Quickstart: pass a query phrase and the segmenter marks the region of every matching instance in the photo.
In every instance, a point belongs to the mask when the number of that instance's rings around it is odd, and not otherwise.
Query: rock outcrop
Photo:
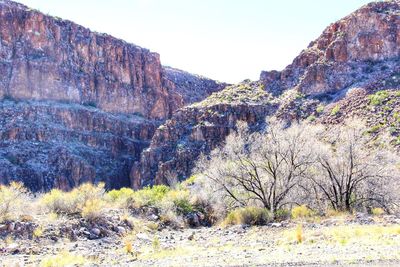
[[[156,131],[149,148],[142,153],[140,162],[136,164],[131,173],[132,184],[137,187],[151,184],[164,183],[168,180],[168,176],[176,176],[183,180],[192,174],[194,163],[201,153],[207,153],[216,146],[221,145],[238,120],[244,120],[253,125],[262,125],[265,116],[272,115],[287,121],[306,120],[327,123],[337,123],[347,116],[356,115],[371,117],[374,109],[368,109],[368,95],[380,89],[400,89],[399,79],[400,57],[400,1],[375,2],[364,6],[350,15],[329,26],[318,39],[314,41],[287,67],[282,71],[262,72],[259,82],[245,82],[236,86],[228,87],[222,91],[212,95],[198,104],[182,109]],[[389,112],[396,112],[397,109],[388,107],[385,114]]]
[[[108,188],[118,188],[124,186],[131,186],[129,176],[133,163],[138,160],[143,149],[148,147],[156,129],[162,122],[171,117],[174,111],[188,103],[204,98],[213,91],[220,90],[223,85],[201,77],[162,67],[159,55],[148,50],[104,34],[95,33],[72,22],[49,16],[20,4],[6,0],[0,0],[0,163],[0,183],[7,183],[13,180],[23,181],[32,191],[42,191],[56,187],[67,190],[83,182],[94,182],[105,181]],[[193,83],[196,97],[191,98]]]
[[[131,173],[131,184],[136,188],[156,184],[164,184],[173,179],[183,180],[190,175],[201,153],[208,153],[223,142],[225,138],[235,127],[237,121],[246,121],[254,130],[261,129],[265,126],[265,116],[272,115],[277,106],[265,91],[260,83],[255,82],[247,84],[243,83],[236,86],[227,87],[222,91],[212,95],[204,101],[179,110],[175,113],[171,119],[157,129],[151,141],[151,146],[143,151],[140,162],[136,163]],[[246,95],[251,95],[251,98],[246,98]],[[234,94],[241,91],[243,94]]]
[[[178,93],[183,99],[184,105],[186,105],[201,101],[213,93],[221,90],[230,84],[228,84],[219,82],[199,75],[194,75],[185,71],[180,70],[175,68],[164,66],[165,75],[167,80],[171,82],[173,87],[173,91]]]
[[[330,25],[317,40],[313,41],[292,63],[282,71],[263,71],[260,78],[265,84],[267,89],[277,95],[285,90],[295,87],[305,95],[315,95],[327,93],[334,93],[351,86],[361,86],[374,80],[374,73],[378,75],[383,71],[379,68],[373,68],[378,64],[385,63],[381,66],[397,64],[400,56],[400,2],[396,0],[370,3],[337,22]]]

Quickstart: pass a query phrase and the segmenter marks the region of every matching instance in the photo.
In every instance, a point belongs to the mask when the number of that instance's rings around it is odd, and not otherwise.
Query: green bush
[[[41,198],[41,202],[49,211],[54,212],[57,214],[69,214],[78,213],[78,209],[77,205],[76,196],[71,193],[67,193],[62,191],[58,189],[54,189],[47,193]]]
[[[196,175],[193,175],[191,176],[187,179],[180,184],[185,187],[190,186],[195,184],[196,179]]]
[[[375,106],[382,105],[383,102],[387,99],[389,95],[387,91],[379,91],[374,94],[369,96],[369,100],[371,105]]]
[[[280,221],[282,221],[290,218],[291,217],[291,213],[290,210],[284,209],[280,209],[275,212],[275,220]]]
[[[374,208],[371,210],[371,214],[375,216],[380,216],[384,214],[386,212],[381,208]]]
[[[272,221],[272,216],[270,212],[266,209],[257,207],[249,206],[250,207],[239,208],[232,211],[228,213],[228,214],[224,221],[224,224],[227,225],[246,224],[251,225],[263,225],[271,221]]]
[[[316,120],[316,117],[314,115],[310,115],[307,119],[308,121],[312,122]]]
[[[82,218],[94,222],[92,221],[97,221],[104,217],[104,213],[105,203],[102,199],[94,198],[96,199],[91,199],[86,201],[81,210],[81,214]]]
[[[340,109],[340,107],[341,106],[337,105],[331,110],[331,115],[334,116],[339,113]]]
[[[146,187],[140,190],[135,192],[133,200],[138,204],[135,205],[142,206],[154,206],[162,201],[163,199],[170,190],[171,189],[167,186],[163,185],[156,185],[152,187]]]
[[[118,190],[115,189],[110,191],[106,194],[106,201],[109,202],[113,203],[123,208],[127,208],[131,207],[134,201],[135,192],[133,189],[129,188],[122,188]]]
[[[324,106],[322,105],[318,105],[316,109],[316,112],[320,114],[321,113],[324,111]]]
[[[178,214],[182,214],[184,215],[194,211],[193,205],[191,203],[189,198],[190,192],[187,190],[172,190],[167,196],[167,200],[172,201],[174,204],[176,211]]]
[[[379,124],[372,126],[371,128],[367,130],[367,133],[372,134],[376,133],[385,125]]]
[[[135,192],[133,189],[129,188],[122,188],[118,190],[115,190],[117,189],[112,190],[107,193],[107,197],[112,201],[117,201],[121,199],[125,199],[132,196]]]

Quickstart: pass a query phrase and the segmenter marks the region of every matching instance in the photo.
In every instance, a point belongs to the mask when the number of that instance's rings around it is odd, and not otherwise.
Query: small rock
[[[79,232],[75,230],[73,230],[72,232],[71,230],[70,236],[70,240],[73,241],[77,241],[78,237],[78,234]]]
[[[185,218],[186,224],[190,226],[191,227],[198,227],[202,224],[200,224],[200,219],[198,215],[196,214],[198,213],[189,213]]]
[[[14,231],[15,227],[15,223],[13,222],[9,224],[8,227],[8,231],[10,232]]]
[[[94,234],[95,233],[90,233],[90,235],[88,237],[89,240],[92,240],[99,239],[99,236]]]
[[[159,218],[160,217],[154,214],[152,214],[149,216],[149,220],[152,221],[157,221]]]
[[[282,227],[282,224],[280,223],[271,223],[270,226],[274,228],[278,228]]]
[[[1,224],[0,227],[0,231],[4,231],[8,229],[8,226],[4,224]]]
[[[121,234],[125,234],[126,231],[124,227],[120,226],[117,226],[115,229],[117,233]]]
[[[91,231],[94,235],[99,236],[101,232],[100,229],[96,228],[93,228]]]
[[[13,250],[17,248],[18,248],[18,244],[16,243],[12,243],[7,246],[7,250]]]
[[[193,231],[192,234],[188,236],[188,240],[193,240],[194,238],[195,233]]]

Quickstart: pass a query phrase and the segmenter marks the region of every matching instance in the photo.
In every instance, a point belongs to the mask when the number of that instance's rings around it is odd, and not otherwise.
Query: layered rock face
[[[181,179],[189,177],[193,172],[194,161],[203,153],[207,154],[210,150],[223,143],[224,139],[234,127],[238,120],[246,120],[252,125],[262,125],[266,116],[272,115],[289,122],[301,120],[318,121],[324,123],[337,123],[347,116],[358,115],[364,118],[372,117],[374,110],[369,107],[368,94],[381,89],[396,90],[400,88],[399,80],[400,58],[400,2],[396,0],[371,3],[328,27],[318,39],[313,42],[287,67],[282,71],[262,72],[259,82],[247,82],[226,89],[207,98],[199,104],[184,108],[158,129],[151,142],[151,146],[142,153],[140,162],[136,164],[131,173],[132,184],[137,187],[166,182],[169,176],[176,176]],[[397,110],[389,108],[386,113]]]
[[[211,92],[220,89],[221,85],[210,80],[182,72],[172,76],[170,81],[169,70],[162,67],[159,55],[148,50],[125,42],[108,35],[95,33],[72,22],[45,15],[20,4],[5,0],[0,2],[0,165],[0,184],[16,180],[23,181],[32,191],[44,191],[55,187],[67,190],[83,182],[94,182],[105,181],[108,188],[118,188],[124,186],[131,186],[129,176],[133,163],[138,160],[143,149],[148,147],[156,129],[161,123],[171,116],[174,111],[186,104],[205,97]],[[196,83],[196,98],[190,98],[192,82]]]
[[[276,71],[262,72],[260,78],[271,92],[278,94],[287,89],[295,87],[306,95],[313,95],[337,92],[349,86],[361,86],[375,79],[374,74],[378,75],[383,71],[378,68],[374,69],[373,66],[383,62],[387,65],[393,65],[398,64],[400,53],[400,1],[384,1],[371,3],[361,8],[352,14],[329,26],[318,39],[312,42],[307,49],[294,59],[293,63],[280,72]]]
[[[156,184],[165,184],[172,179],[183,180],[190,175],[201,153],[207,154],[213,149],[222,144],[226,137],[235,127],[237,121],[246,121],[254,130],[261,129],[265,126],[265,117],[273,114],[277,107],[276,103],[267,101],[270,99],[260,83],[256,82],[248,84],[241,84],[229,87],[199,103],[178,110],[171,119],[157,129],[151,141],[151,146],[143,151],[140,162],[136,163],[131,173],[131,184],[136,188]],[[243,92],[236,100],[230,95],[234,92]],[[252,96],[250,99],[242,96],[247,94]]]
[[[167,184],[170,179],[175,179],[182,180],[188,177],[195,166],[197,160],[201,153],[208,153],[217,146],[220,145],[235,126],[238,120],[245,121],[252,127],[259,129],[265,126],[265,117],[272,114],[273,108],[268,105],[258,105],[250,106],[245,104],[241,105],[234,105],[219,104],[203,109],[189,107],[179,111],[165,124],[158,128],[152,140],[151,145],[148,149],[144,150],[141,157],[141,162],[132,169],[131,177],[132,179],[131,184],[136,188],[156,184]]]
[[[65,104],[53,102],[16,102],[7,100],[0,103],[0,183],[7,183],[14,180],[21,181],[33,191],[48,190],[55,187],[67,190],[84,182],[95,182],[104,181],[108,188],[117,188],[130,185],[129,176],[130,169],[134,161],[139,159],[141,151],[148,146],[157,124],[139,117],[120,115],[113,115],[94,108],[73,104]]]
[[[159,55],[150,51],[114,38],[108,35],[94,33],[87,29],[71,22],[54,18],[32,10],[22,5],[3,0],[0,4],[0,19],[1,23],[0,36],[0,74],[2,78],[0,85],[0,97],[4,95],[19,99],[56,100],[68,101],[78,103],[91,103],[103,110],[111,112],[130,113],[139,113],[148,118],[162,119],[168,117],[174,109],[182,104],[176,104],[176,95],[170,94],[164,85],[165,81]]]

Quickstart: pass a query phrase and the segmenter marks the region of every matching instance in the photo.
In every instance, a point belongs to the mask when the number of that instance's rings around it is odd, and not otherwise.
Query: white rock
[[[145,233],[140,233],[136,234],[136,237],[139,239],[147,241],[151,241],[150,237]]]
[[[121,226],[117,226],[116,229],[117,232],[121,234],[124,234],[126,232],[125,228]]]
[[[93,228],[91,231],[94,235],[99,236],[101,232],[100,229],[96,228]]]

